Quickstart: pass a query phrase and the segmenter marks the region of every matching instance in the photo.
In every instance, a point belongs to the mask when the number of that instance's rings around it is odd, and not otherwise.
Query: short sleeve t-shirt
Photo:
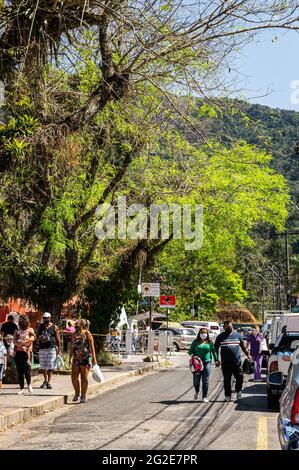
[[[221,362],[224,364],[239,364],[241,361],[241,353],[240,346],[243,342],[242,337],[238,332],[234,331],[230,334],[225,331],[217,336],[215,344],[216,350],[219,348],[221,351]]]
[[[16,324],[13,322],[6,322],[2,324],[1,329],[2,334],[3,332],[3,337],[5,337],[7,335],[11,335],[13,336],[15,332],[18,328]]]

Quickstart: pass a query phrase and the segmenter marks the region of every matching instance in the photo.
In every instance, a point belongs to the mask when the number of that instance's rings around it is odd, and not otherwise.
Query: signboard
[[[158,283],[142,283],[142,295],[145,297],[159,297],[160,295],[160,284]]]
[[[163,308],[175,308],[176,304],[176,297],[173,295],[164,295],[160,296],[160,307]]]

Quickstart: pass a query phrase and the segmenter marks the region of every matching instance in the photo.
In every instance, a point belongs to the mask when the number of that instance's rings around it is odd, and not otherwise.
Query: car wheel
[[[179,353],[180,349],[177,343],[174,343],[174,349],[177,353],[178,351]]]
[[[279,410],[279,400],[277,396],[273,395],[273,394],[270,388],[269,390],[268,388],[267,393],[267,405],[269,409],[272,409]]]

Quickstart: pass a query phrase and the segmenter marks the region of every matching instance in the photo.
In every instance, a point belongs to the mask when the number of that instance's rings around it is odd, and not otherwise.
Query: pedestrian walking
[[[15,355],[14,357],[17,370],[18,378],[20,389],[18,393],[20,395],[24,393],[24,376],[26,380],[29,394],[33,392],[31,384],[31,364],[30,359],[34,341],[35,339],[34,329],[30,327],[29,319],[27,315],[20,315],[19,322],[19,328],[15,331],[14,336],[14,347]]]
[[[255,325],[251,331],[253,332],[246,337],[246,341],[248,344],[250,352],[252,359],[255,363],[255,370],[253,378],[251,381],[262,381],[261,371],[262,367],[262,361],[263,357],[262,352],[262,348],[264,341],[264,337],[260,330],[259,326]]]
[[[69,362],[72,367],[72,374],[71,376],[75,394],[73,398],[73,402],[85,403],[88,386],[88,377],[91,366],[96,364],[96,356],[93,337],[88,329],[89,325],[85,319],[79,319],[75,325],[75,332],[72,338],[72,345],[69,358]],[[79,375],[81,379],[81,386],[80,388]],[[81,387],[81,393],[79,392]]]
[[[2,340],[2,335],[0,332],[0,396],[2,393],[2,388],[3,378],[3,374],[6,368],[6,359],[7,353],[6,348]]]
[[[64,351],[70,353],[71,343],[72,335],[75,331],[75,329],[71,321],[68,321],[67,325],[64,331],[63,341],[64,343]]]
[[[44,380],[40,388],[52,389],[51,379],[52,375],[55,365],[56,356],[60,354],[61,348],[58,327],[51,322],[51,315],[49,312],[45,312],[42,317],[43,323],[39,325],[37,333],[37,337],[39,348],[39,359],[40,367],[44,376]]]
[[[192,357],[199,358],[202,362],[203,366],[203,370],[197,373],[195,371],[193,374],[193,383],[195,391],[194,395],[194,399],[197,400],[199,392],[200,385],[200,381],[202,381],[202,402],[208,403],[209,401],[207,397],[208,393],[209,383],[209,379],[211,371],[211,367],[212,357],[213,356],[217,368],[220,364],[218,356],[213,343],[209,337],[208,330],[205,328],[201,328],[196,339],[192,343],[189,349],[189,355]]]
[[[236,394],[236,399],[238,400],[242,398],[243,372],[241,365],[241,349],[249,360],[251,358],[240,334],[233,330],[232,320],[224,320],[224,331],[217,336],[215,343],[215,348],[218,355],[221,348],[221,365],[224,382],[225,398],[227,402],[231,401],[232,390],[231,389],[231,381],[233,375],[236,380],[236,384],[235,388]]]

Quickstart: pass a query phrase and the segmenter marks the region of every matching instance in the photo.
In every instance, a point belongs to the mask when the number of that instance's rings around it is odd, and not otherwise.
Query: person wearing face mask
[[[240,347],[249,360],[251,360],[249,353],[243,341],[242,336],[238,332],[233,330],[232,320],[225,320],[223,325],[225,330],[217,336],[215,343],[215,348],[218,355],[220,348],[221,350],[221,367],[224,380],[225,400],[227,402],[231,401],[231,396],[232,392],[231,387],[232,374],[236,380],[236,399],[238,400],[242,398],[242,394],[241,392],[243,384],[243,371],[241,365],[241,356]]]
[[[246,337],[246,341],[250,349],[250,353],[252,358],[256,365],[253,379],[250,381],[262,381],[261,371],[262,365],[262,360],[263,358],[261,349],[262,343],[264,339],[263,334],[261,333],[258,325],[255,325],[253,329],[251,334]]]
[[[33,392],[31,384],[31,372],[30,355],[32,351],[32,347],[35,337],[34,331],[29,325],[29,318],[25,315],[20,315],[19,322],[19,328],[15,331],[13,340],[14,344],[15,357],[14,358],[17,370],[19,386],[20,386],[20,390],[17,394],[22,395],[24,392],[24,376],[26,379],[29,394]]]
[[[88,320],[80,319],[75,323],[75,332],[72,338],[72,347],[70,352],[69,361],[70,365],[72,365],[72,382],[75,392],[73,399],[73,402],[85,403],[88,386],[88,376],[91,366],[96,364],[96,356],[93,338],[89,330],[89,324]],[[80,389],[79,376],[81,376],[81,397],[80,394]]]
[[[39,346],[39,359],[40,367],[42,371],[44,377],[44,381],[40,388],[52,389],[51,380],[52,375],[55,365],[55,361],[57,354],[60,354],[61,347],[60,342],[58,327],[51,322],[51,315],[48,311],[43,314],[43,323],[39,326],[37,334],[37,338]]]
[[[192,343],[189,349],[189,355],[197,357],[201,359],[204,367],[202,371],[198,373],[193,373],[193,383],[195,391],[194,395],[194,399],[197,400],[199,392],[200,384],[201,379],[202,381],[202,401],[205,403],[210,403],[207,397],[209,384],[209,377],[211,372],[211,368],[212,356],[213,356],[217,368],[220,364],[218,360],[218,356],[215,349],[214,344],[210,341],[207,329],[201,328],[196,339]]]

